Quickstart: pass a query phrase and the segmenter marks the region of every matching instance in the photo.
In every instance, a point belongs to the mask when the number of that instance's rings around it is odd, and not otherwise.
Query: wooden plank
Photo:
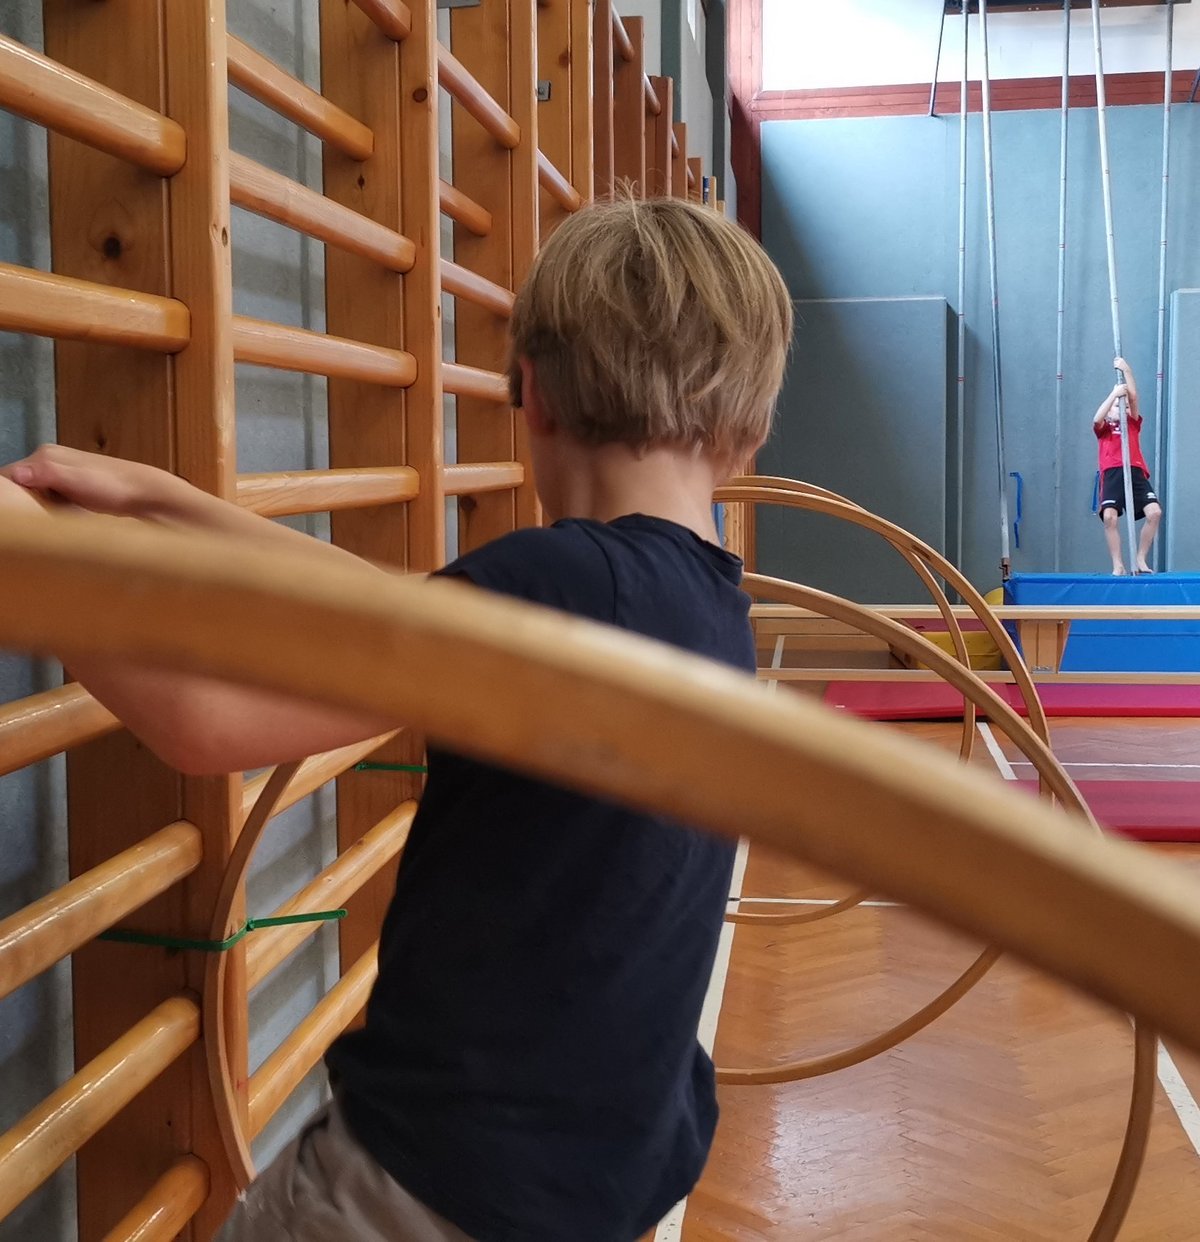
[[[572,130],[575,105],[574,78],[577,68],[571,44],[573,10],[567,0],[537,9],[537,73],[539,85],[548,87],[549,97],[540,101],[537,107],[538,147],[552,165],[573,183],[572,168],[573,153]],[[544,186],[538,198],[540,235],[544,238],[570,213]]]
[[[703,202],[703,163],[702,158],[689,156],[687,163],[690,175],[689,180],[688,198],[696,202]]]
[[[594,197],[605,198],[611,195],[615,181],[614,116],[614,76],[613,9],[612,0],[595,0],[593,18],[593,56],[592,122],[594,133],[594,164],[593,175]]]
[[[595,69],[593,39],[594,31],[592,0],[566,0],[570,13],[570,30],[568,40],[568,54],[570,61],[571,120],[569,178],[585,203],[594,197],[595,128],[593,117],[594,79]]]
[[[672,175],[671,191],[674,196],[686,198],[688,194],[687,137],[687,123],[680,122],[673,125],[672,164]]]
[[[326,256],[326,305],[328,330],[408,353],[415,360],[416,378],[408,390],[387,390],[351,381],[332,381],[329,387],[330,465],[336,468],[413,467],[420,476],[419,496],[407,504],[336,513],[332,529],[335,542],[361,555],[407,570],[431,570],[443,562],[445,541],[441,473],[442,458],[439,181],[436,164],[438,97],[433,0],[412,6],[412,33],[399,46],[375,29],[361,11],[338,0],[323,0],[321,7],[322,93],[334,104],[362,120],[375,135],[374,153],[362,164],[327,146],[324,161],[325,195],[415,243],[413,267],[402,279],[363,259],[330,249]],[[337,780],[339,849],[347,850],[399,803],[418,796],[423,782],[416,774],[348,771]],[[386,866],[347,903],[349,915],[339,926],[341,960],[349,968],[375,940],[394,885],[395,863]],[[423,740],[406,731],[378,750],[381,762],[421,763]]]
[[[614,177],[617,188],[627,184],[636,198],[645,197],[645,174],[646,154],[644,76],[644,36],[642,18],[630,18],[624,24],[632,46],[633,55],[630,61],[618,56],[614,71]]]
[[[516,289],[536,247],[537,182],[536,160],[538,136],[534,93],[533,0],[484,0],[480,6],[451,11],[451,47],[463,65],[517,122],[522,143],[511,152],[502,148],[456,108],[452,114],[453,160],[456,186],[492,211],[493,231],[486,239],[455,228],[455,260],[506,289]],[[518,419],[510,409],[480,396],[459,395],[456,402],[458,460],[464,462],[528,460],[528,449],[517,436]],[[494,372],[502,367],[507,345],[507,326],[485,310],[459,301],[456,322],[456,365]],[[519,521],[517,493],[500,492],[459,498],[459,551],[469,551],[515,528]],[[499,47],[508,47],[509,56],[496,55]]]
[[[660,105],[660,112],[647,116],[646,147],[646,171],[648,195],[652,197],[666,197],[672,195],[674,161],[672,151],[674,94],[674,81],[666,77],[652,77],[651,82]]]
[[[55,348],[59,438],[64,444],[185,471],[200,485],[217,491],[230,447],[231,357],[221,354],[219,316],[229,312],[228,233],[221,237],[224,154],[224,83],[208,83],[208,53],[225,32],[224,13],[207,2],[168,9],[144,0],[110,0],[102,6],[47,0],[44,7],[46,54],[176,122],[187,135],[189,159],[170,185],[115,158],[54,136],[50,138],[52,246],[56,272],[186,302],[194,325],[191,343],[176,360],[103,345],[62,342]],[[146,930],[178,935],[206,935],[213,888],[230,826],[228,781],[185,784],[122,732],[77,749],[68,756],[71,872],[79,875],[181,818],[193,819],[205,837],[205,862],[187,881],[144,907],[138,920]],[[211,1112],[204,1059],[198,1047],[179,1059],[81,1150],[76,1161],[80,1238],[100,1238],[179,1155],[193,1151],[211,1168],[213,1193],[197,1224],[211,1234],[235,1194]],[[73,973],[76,1062],[84,1065],[164,999],[198,982],[183,957],[149,949],[97,943],[79,949]],[[182,62],[167,69],[181,48]]]

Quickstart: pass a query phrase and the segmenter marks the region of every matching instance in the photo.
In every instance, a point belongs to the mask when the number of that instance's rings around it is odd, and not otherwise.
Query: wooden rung
[[[0,921],[0,999],[71,954],[195,870],[201,861],[202,843],[198,828],[181,820],[160,830],[144,841],[72,879],[67,884]]]
[[[415,359],[406,352],[242,316],[234,316],[232,321],[234,356],[237,361],[281,369],[374,383],[392,387],[406,387],[414,382],[416,375]]]
[[[188,1048],[199,1036],[201,1014],[193,1000],[176,996],[164,1002],[76,1074],[0,1138],[0,1220],[11,1212]]]
[[[661,114],[662,106],[658,98],[653,85],[650,79],[649,75],[643,74],[643,89],[645,97],[647,113],[652,114],[657,116]]]
[[[119,727],[118,720],[78,684],[70,684],[0,706],[0,776],[4,775],[101,736]]]
[[[376,976],[378,948],[377,943],[362,956],[251,1078],[249,1084],[248,1134],[256,1138],[273,1115],[364,1005]]]
[[[497,462],[493,463],[460,463],[444,466],[443,471],[443,484],[445,496],[475,495],[486,492],[508,490],[519,487],[525,480],[525,467],[519,462]]]
[[[618,13],[614,11],[612,19],[614,49],[623,61],[630,63],[634,60],[634,51],[632,43],[623,21]]]
[[[284,917],[304,912],[339,908],[399,853],[406,841],[418,804],[408,800],[379,821],[307,885],[274,912],[272,917]],[[248,942],[246,958],[247,988],[254,989],[319,927],[317,923],[300,923],[259,930]]]
[[[0,107],[83,143],[166,177],[179,171],[186,159],[186,139],[183,128],[176,122],[0,34]]]
[[[186,346],[190,336],[190,317],[186,305],[172,298],[120,289],[89,281],[0,263],[0,329],[49,337],[132,347],[174,354]]]
[[[510,391],[507,377],[499,373],[456,363],[443,363],[443,388],[446,393],[458,396],[475,397],[505,405],[510,402]]]
[[[209,1170],[205,1164],[194,1155],[186,1155],[176,1160],[126,1216],[105,1235],[103,1242],[174,1242],[207,1198],[210,1184]]]
[[[493,225],[492,215],[483,207],[449,183],[443,180],[440,184],[440,210],[476,236],[483,237],[490,235]]]
[[[237,205],[334,246],[378,263],[392,271],[402,273],[411,270],[417,252],[414,243],[402,235],[246,157],[231,152],[229,159],[231,202]]]
[[[329,512],[405,502],[413,499],[419,494],[419,479],[416,471],[409,467],[380,467],[249,474],[241,475],[237,478],[236,499],[240,506],[268,518],[318,512]]]
[[[500,285],[458,264],[442,258],[440,266],[442,288],[447,293],[464,299],[506,318],[511,315],[515,299],[514,294]]]
[[[280,114],[353,159],[361,161],[369,158],[374,152],[374,134],[368,127],[239,39],[231,35],[228,39],[228,72],[230,82]]]
[[[437,50],[439,84],[506,149],[514,149],[520,144],[521,136],[519,125],[482,86],[474,76],[440,43]]]
[[[540,149],[538,155],[538,175],[540,184],[566,211],[573,212],[578,211],[582,204],[582,198],[562,173]]]
[[[390,733],[313,756],[303,761],[277,803],[274,812],[275,816],[296,804],[377,750],[396,734]],[[243,782],[242,811],[243,818],[248,814],[263,791],[270,776],[270,771]]]
[[[403,0],[353,0],[358,8],[369,17],[379,30],[393,40],[400,41],[406,39],[411,32],[412,26],[411,12]]]

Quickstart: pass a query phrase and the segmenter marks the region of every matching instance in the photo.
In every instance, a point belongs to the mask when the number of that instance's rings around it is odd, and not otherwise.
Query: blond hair
[[[693,446],[735,461],[759,447],[769,431],[792,331],[792,303],[778,270],[750,235],[710,208],[676,198],[627,200],[589,206],[563,222],[539,254],[516,301],[512,321],[509,373],[514,404],[521,405],[521,357],[531,361],[542,399],[555,422],[584,444],[624,443],[636,449],[666,445]]]

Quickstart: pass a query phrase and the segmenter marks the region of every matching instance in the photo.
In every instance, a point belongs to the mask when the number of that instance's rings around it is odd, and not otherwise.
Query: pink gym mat
[[[1053,683],[1039,686],[1039,694],[1048,716],[1189,718],[1200,717],[1200,685],[1063,684]],[[943,683],[863,682],[830,682],[823,696],[825,703],[864,718],[883,721],[962,719],[963,697]],[[1023,710],[1016,687],[1004,684],[994,687],[1018,712]]]
[[[1133,839],[1150,842],[1200,842],[1200,782],[1184,781],[1077,781],[1080,791],[1100,824],[1111,832]],[[1036,793],[1037,782],[1019,781],[1022,787]]]

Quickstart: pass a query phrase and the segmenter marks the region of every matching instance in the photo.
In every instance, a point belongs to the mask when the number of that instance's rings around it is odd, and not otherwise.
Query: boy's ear
[[[557,426],[543,403],[532,360],[521,356],[517,361],[521,372],[521,405],[531,432],[536,435],[552,435]]]

